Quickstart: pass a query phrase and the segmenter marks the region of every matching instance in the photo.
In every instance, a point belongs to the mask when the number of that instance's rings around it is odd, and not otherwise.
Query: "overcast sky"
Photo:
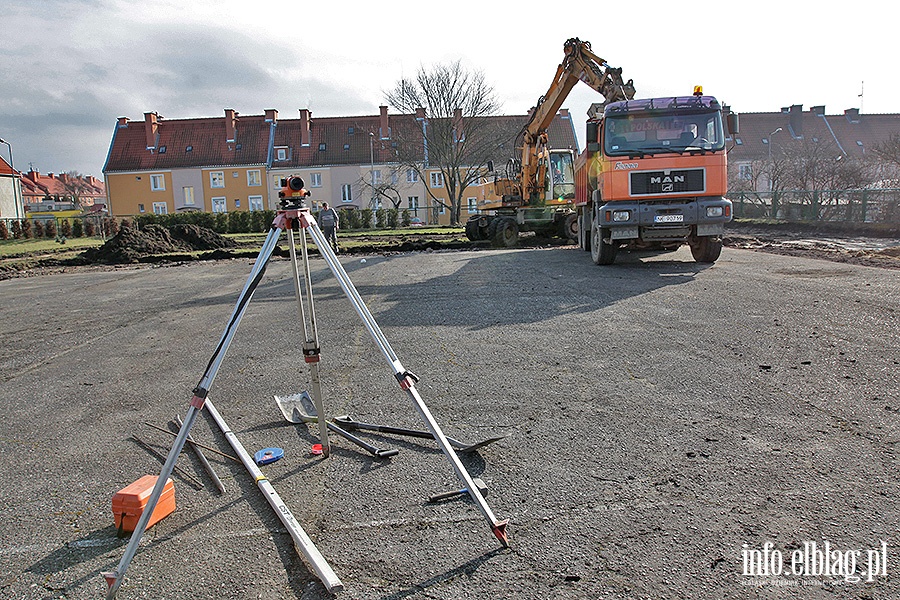
[[[16,168],[26,172],[30,166],[44,173],[75,171],[100,177],[117,117],[140,119],[150,110],[168,118],[219,116],[229,107],[243,114],[257,114],[274,107],[282,118],[297,118],[299,108],[310,108],[315,116],[373,115],[400,77],[413,77],[419,68],[459,60],[468,69],[482,71],[502,104],[502,114],[523,114],[546,92],[563,54],[563,42],[572,36],[590,41],[596,53],[634,79],[639,97],[689,94],[696,83],[738,112],[772,112],[793,104],[825,105],[827,114],[841,114],[846,108],[861,108],[863,113],[900,113],[900,81],[896,66],[896,6],[867,0],[835,5],[763,0],[705,3],[646,0],[638,4],[570,1],[531,4],[461,0],[443,3],[409,0],[330,2],[286,0],[4,0],[0,28],[0,137],[11,144]],[[580,140],[587,107],[598,98],[588,86],[579,83],[564,105],[572,111]],[[7,145],[0,145],[0,155],[9,160]]]

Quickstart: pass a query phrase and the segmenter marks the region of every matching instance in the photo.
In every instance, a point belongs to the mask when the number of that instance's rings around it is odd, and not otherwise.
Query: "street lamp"
[[[374,166],[374,133],[369,131],[370,141],[370,179],[372,191],[370,201],[370,205],[373,208],[377,208],[375,204],[376,197],[375,196],[375,189]]]
[[[17,190],[20,190],[21,183],[16,186],[16,173],[12,149],[10,143],[1,138],[0,139],[0,143],[7,145],[10,158],[10,165],[13,171],[13,183],[14,201],[16,213],[16,219],[21,218],[19,208],[20,205],[19,200],[19,195]]]

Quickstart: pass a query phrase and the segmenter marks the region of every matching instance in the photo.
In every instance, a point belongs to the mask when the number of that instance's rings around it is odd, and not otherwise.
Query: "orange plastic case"
[[[122,489],[113,496],[112,503],[112,510],[115,520],[115,524],[119,532],[133,532],[147,504],[158,477],[153,475],[146,475]],[[173,480],[168,479],[147,526],[149,528],[175,510],[175,492]]]

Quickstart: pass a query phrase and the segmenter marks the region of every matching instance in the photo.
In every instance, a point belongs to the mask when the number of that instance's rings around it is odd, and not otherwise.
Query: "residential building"
[[[7,161],[0,157],[0,219],[15,219],[24,217],[24,207],[22,201],[22,197],[21,174],[13,168]]]
[[[57,174],[51,173],[44,175],[33,169],[21,176],[23,198],[26,211],[56,211],[55,204],[76,204],[84,208],[90,208],[96,205],[106,205],[106,191],[104,183],[100,180],[92,176],[71,175],[66,173]]]
[[[740,114],[740,133],[735,136],[729,150],[729,166],[733,179],[746,181],[757,192],[769,192],[773,183],[769,178],[774,163],[782,159],[788,154],[813,154],[818,150],[836,163],[847,158],[865,158],[873,156],[872,149],[900,132],[900,114],[861,114],[859,109],[845,109],[842,114],[826,115],[825,106],[814,106],[805,111],[799,103],[774,112]],[[820,163],[828,164],[820,155]]]
[[[414,114],[389,115],[387,106],[381,106],[377,115],[314,118],[310,110],[301,108],[297,119],[280,119],[277,110],[269,109],[261,115],[245,116],[226,108],[224,117],[193,119],[166,119],[151,111],[140,122],[121,117],[116,124],[104,171],[111,213],[117,216],[197,210],[213,212],[276,209],[282,178],[294,175],[304,178],[313,209],[323,201],[339,208],[387,208],[397,205],[425,223],[450,223],[450,215],[443,205],[449,197],[439,170],[427,168],[424,148],[419,172],[401,167],[397,160],[398,140],[412,132],[420,132],[426,118],[423,109]],[[498,138],[496,163],[502,164],[515,155],[514,140],[528,116],[489,117],[503,134]],[[569,111],[563,110],[557,115],[549,134],[553,146],[578,149]]]

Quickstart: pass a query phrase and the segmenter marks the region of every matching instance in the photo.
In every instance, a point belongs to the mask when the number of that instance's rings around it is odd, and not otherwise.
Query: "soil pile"
[[[149,225],[139,230],[132,228],[125,228],[99,248],[90,249],[81,254],[81,258],[88,262],[107,264],[123,264],[140,262],[150,256],[165,254],[232,248],[236,246],[235,242],[206,228],[182,224],[168,228],[157,225]]]

